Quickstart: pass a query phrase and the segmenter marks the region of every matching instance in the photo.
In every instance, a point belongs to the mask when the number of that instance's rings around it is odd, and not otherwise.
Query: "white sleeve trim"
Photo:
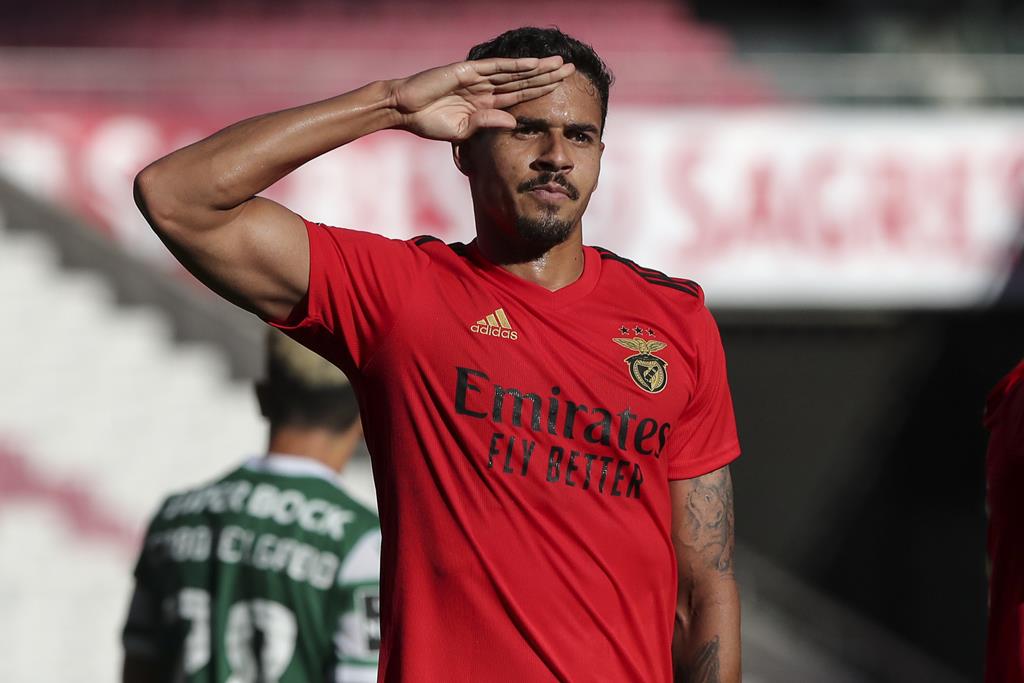
[[[334,683],[376,683],[378,674],[377,667],[366,665],[362,666],[349,664],[340,664],[335,667]]]
[[[348,584],[375,581],[379,580],[381,545],[381,533],[379,529],[374,529],[363,535],[347,555],[338,575],[339,584]]]

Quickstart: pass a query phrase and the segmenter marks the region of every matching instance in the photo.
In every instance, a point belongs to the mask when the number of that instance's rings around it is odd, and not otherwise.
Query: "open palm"
[[[506,58],[464,61],[428,70],[397,82],[393,86],[394,101],[403,118],[402,127],[424,138],[454,142],[464,141],[481,128],[513,128],[516,124],[514,116],[503,110],[518,103],[542,97],[557,88],[563,80],[574,72],[573,64],[564,64],[560,56],[541,58],[510,59]]]

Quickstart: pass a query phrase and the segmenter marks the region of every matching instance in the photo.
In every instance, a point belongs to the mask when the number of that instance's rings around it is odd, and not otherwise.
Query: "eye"
[[[575,143],[586,145],[591,144],[594,140],[594,133],[587,128],[582,127],[578,128],[571,127],[566,130],[566,136]]]
[[[513,133],[518,136],[526,137],[538,134],[541,130],[536,125],[530,124],[521,124],[514,129]]]

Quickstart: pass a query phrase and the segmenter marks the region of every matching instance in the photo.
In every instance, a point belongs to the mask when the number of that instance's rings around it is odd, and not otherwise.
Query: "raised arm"
[[[676,683],[740,683],[740,610],[738,590],[733,572],[734,534],[733,490],[728,466],[700,477],[670,482],[672,502],[672,537],[678,564],[678,596],[672,649]]]
[[[301,219],[285,207],[256,195],[307,161],[379,129],[400,128],[426,138],[454,142],[464,140],[483,127],[515,127],[515,118],[501,109],[548,94],[575,69],[557,57],[541,59],[497,59],[462,62],[429,70],[408,78],[377,82],[331,99],[242,121],[150,164],[135,179],[135,199],[148,222],[179,261],[210,288],[240,306],[269,319],[283,319],[307,291],[309,269],[307,236]]]

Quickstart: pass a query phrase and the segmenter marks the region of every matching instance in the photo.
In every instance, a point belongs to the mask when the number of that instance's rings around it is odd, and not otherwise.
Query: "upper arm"
[[[733,491],[729,467],[725,466],[704,475],[690,479],[670,481],[672,511],[672,538],[678,565],[681,601],[701,583],[733,578],[734,522]]]
[[[670,480],[689,480],[722,467],[739,456],[739,444],[724,351],[717,326],[710,312],[702,305],[688,330],[694,345],[691,361],[692,365],[693,387],[689,400],[674,424],[667,451]]]
[[[175,178],[169,178],[156,161],[136,176],[134,189],[136,201],[146,219],[163,242],[179,261],[203,283],[228,300],[266,319],[283,319],[306,293],[309,274],[308,242],[304,222],[298,215],[276,202],[260,197],[253,197],[234,207],[221,209],[181,201],[175,189]]]
[[[163,662],[157,660],[142,658],[126,654],[122,670],[122,683],[163,683],[169,680],[169,667]]]
[[[154,578],[145,546],[135,572],[136,582],[122,634],[122,643],[124,655],[122,678],[123,683],[150,683],[169,680],[170,676],[169,648],[170,644],[160,590]]]
[[[413,241],[394,240],[372,233],[307,222],[306,232],[309,243],[309,259],[307,293],[286,318],[269,318],[268,322],[337,365],[352,379],[362,372],[415,299],[424,294],[423,275],[431,262],[429,255]]]

